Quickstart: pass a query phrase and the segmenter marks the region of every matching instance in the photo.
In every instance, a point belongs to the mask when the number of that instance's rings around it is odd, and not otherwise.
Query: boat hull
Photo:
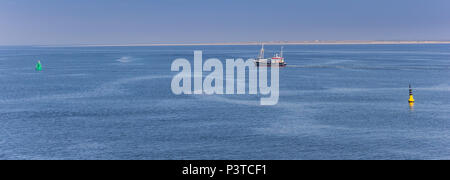
[[[263,66],[270,67],[272,66],[272,63],[265,63],[259,62],[255,62],[255,65],[259,67],[259,66]],[[278,63],[279,68],[280,67],[284,67],[288,65],[285,63]]]

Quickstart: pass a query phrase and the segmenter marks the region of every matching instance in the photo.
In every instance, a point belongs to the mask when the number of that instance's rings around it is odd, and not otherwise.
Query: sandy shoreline
[[[76,47],[122,47],[145,46],[213,46],[236,45],[261,45],[262,43],[266,45],[359,45],[357,44],[366,45],[364,44],[371,45],[369,44],[378,45],[383,45],[383,44],[387,45],[392,44],[392,45],[399,44],[450,44],[450,41],[297,41],[293,42],[285,41],[280,42],[244,42],[222,43],[163,43],[157,44],[159,43],[149,44],[104,44],[82,45],[42,45],[40,46],[53,47],[63,46]]]

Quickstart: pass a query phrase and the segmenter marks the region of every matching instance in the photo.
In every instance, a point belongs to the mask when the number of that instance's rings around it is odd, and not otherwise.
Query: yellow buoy
[[[415,102],[415,100],[413,96],[413,92],[410,84],[409,86],[409,100],[408,101],[410,104]]]

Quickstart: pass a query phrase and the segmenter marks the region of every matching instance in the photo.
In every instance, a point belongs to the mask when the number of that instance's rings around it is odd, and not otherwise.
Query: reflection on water
[[[416,103],[412,102],[409,102],[410,111],[413,112],[414,112],[414,104]]]

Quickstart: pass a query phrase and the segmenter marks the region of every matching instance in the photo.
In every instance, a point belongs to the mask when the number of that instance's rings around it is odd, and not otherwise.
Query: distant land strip
[[[263,44],[268,45],[346,45],[346,44],[350,45],[354,44],[356,45],[360,44],[362,45],[366,44],[368,45],[372,44],[374,45],[381,44],[379,45],[388,44],[386,45],[393,44],[391,45],[400,44],[450,44],[450,41],[268,41],[266,42],[241,42],[219,43],[162,43],[140,44],[107,44],[85,45],[69,45],[67,46],[84,47],[113,47],[118,46],[116,47],[127,46],[206,46],[241,45],[259,45]],[[47,45],[50,46],[52,45]]]

